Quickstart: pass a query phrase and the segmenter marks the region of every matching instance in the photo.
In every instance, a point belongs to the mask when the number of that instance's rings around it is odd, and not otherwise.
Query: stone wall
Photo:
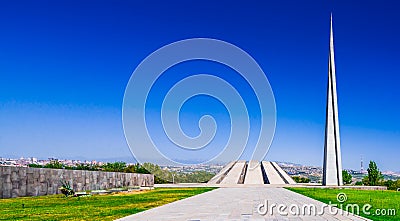
[[[43,168],[33,168],[0,166],[0,198],[10,198],[24,196],[36,196],[62,193],[59,190],[61,180],[69,182],[75,191],[81,191],[105,189],[132,186],[154,186],[154,175],[150,174],[125,173],[113,172],[90,171],[78,170],[53,169]]]

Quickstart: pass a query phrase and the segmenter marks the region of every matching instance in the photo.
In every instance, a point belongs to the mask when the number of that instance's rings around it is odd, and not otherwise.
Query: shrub
[[[73,169],[78,170],[85,170],[94,171],[98,171],[100,167],[98,165],[92,164],[86,164],[80,163],[82,164],[78,164],[74,167],[73,168]]]
[[[383,182],[383,185],[387,187],[390,190],[398,190],[396,189],[400,188],[400,179],[396,179],[398,180],[387,180]]]
[[[74,190],[72,189],[70,183],[66,181],[60,181],[61,183],[61,187],[59,188],[61,192],[61,193],[65,195],[65,197],[71,196],[75,194]]]
[[[354,184],[357,186],[362,186],[363,184],[363,182],[362,181],[358,181]]]
[[[309,183],[310,181],[310,179],[306,177],[294,176],[292,177],[295,182],[298,183]]]
[[[45,168],[60,169],[62,169],[64,168],[64,165],[57,160],[53,160],[51,161],[43,167]]]
[[[28,167],[33,168],[43,168],[43,166],[38,164],[29,164]]]

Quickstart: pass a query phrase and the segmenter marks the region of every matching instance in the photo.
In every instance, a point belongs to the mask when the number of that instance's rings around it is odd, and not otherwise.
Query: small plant
[[[70,183],[66,181],[60,181],[61,183],[61,187],[59,188],[61,192],[61,193],[65,195],[65,197],[71,196],[75,194],[75,192],[71,187]]]
[[[298,183],[309,183],[310,181],[310,179],[306,177],[296,176],[294,176],[292,177],[295,182]]]

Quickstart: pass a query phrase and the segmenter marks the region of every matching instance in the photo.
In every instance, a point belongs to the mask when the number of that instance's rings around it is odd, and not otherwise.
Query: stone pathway
[[[136,220],[144,221],[149,220],[165,221],[176,220],[192,221],[199,220],[271,220],[277,221],[284,220],[294,220],[298,221],[303,220],[350,220],[359,221],[368,219],[353,215],[341,210],[327,206],[327,205],[315,200],[282,188],[246,187],[248,188],[221,188],[155,208],[136,214],[122,218],[123,221]],[[312,211],[310,216],[308,206],[304,211],[304,205],[312,205],[316,206],[315,216]],[[264,208],[268,208],[267,213]],[[260,206],[260,204],[268,206]]]

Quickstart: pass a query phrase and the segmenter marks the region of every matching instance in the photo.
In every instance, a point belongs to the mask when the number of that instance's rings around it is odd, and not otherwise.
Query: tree
[[[367,181],[367,183],[363,183],[367,185],[373,186],[377,185],[382,178],[383,180],[383,177],[375,162],[374,161],[370,161],[369,166],[368,170],[367,168],[368,174],[366,177],[366,179],[363,179],[364,182]]]
[[[46,168],[58,169],[62,169],[64,168],[64,164],[63,164],[57,160],[53,160],[51,161],[43,167]]]
[[[103,171],[110,172],[123,172],[126,167],[126,163],[124,162],[115,162],[113,163],[107,163],[102,166]]]
[[[150,172],[145,168],[138,163],[135,164],[127,166],[124,170],[125,173],[135,173],[150,174]]]
[[[310,181],[310,179],[306,177],[297,176],[293,176],[292,179],[297,183],[309,183]]]
[[[351,184],[352,180],[352,175],[347,172],[346,170],[342,170],[342,175],[344,184]]]
[[[161,168],[160,166],[153,164],[149,163],[145,163],[144,162],[143,167],[148,171],[155,175],[154,176],[155,183],[204,183],[210,180],[216,174],[210,172],[202,171],[185,172],[181,171],[176,172],[174,171],[169,171],[168,168]]]
[[[143,167],[148,171],[154,175],[154,182],[157,184],[168,183],[172,183],[172,173],[166,169],[163,169],[158,165],[150,163],[143,163]]]

